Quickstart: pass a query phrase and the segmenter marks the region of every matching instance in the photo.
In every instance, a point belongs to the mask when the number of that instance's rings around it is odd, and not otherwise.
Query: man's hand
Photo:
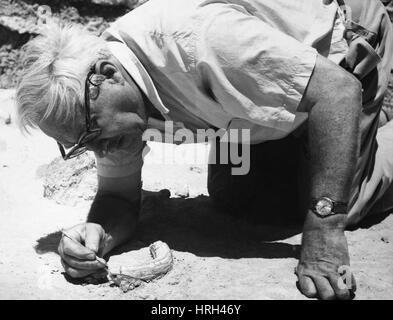
[[[61,262],[67,274],[74,278],[81,278],[93,274],[99,273],[104,271],[105,265],[101,262],[96,260],[96,256],[100,257],[106,251],[105,248],[107,236],[103,228],[99,224],[93,223],[82,223],[64,231],[64,233],[59,244],[58,251],[61,257]]]
[[[325,300],[330,299],[337,299],[346,300],[351,298],[351,293],[355,292],[356,288],[355,280],[349,269],[349,256],[346,238],[343,227],[333,228],[328,228],[316,220],[322,220],[323,218],[309,216],[303,232],[302,247],[300,259],[296,271],[299,287],[302,293],[310,298],[318,297]],[[337,219],[337,217],[330,217],[326,219]],[[340,275],[345,272],[344,279]]]
[[[136,226],[140,208],[140,170],[137,174],[128,176],[123,178],[106,178],[99,176],[98,184],[99,186],[96,196],[93,202],[86,222],[75,226],[63,232],[65,234],[61,240],[58,249],[63,266],[67,274],[74,278],[81,278],[92,275],[101,279],[101,275],[106,275],[105,264],[101,258],[99,262],[96,257],[101,257],[120,245],[129,240],[133,234]]]

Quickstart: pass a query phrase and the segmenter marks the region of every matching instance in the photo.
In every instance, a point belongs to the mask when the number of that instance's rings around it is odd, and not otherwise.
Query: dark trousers
[[[280,222],[285,221],[295,221],[301,219],[306,211],[308,191],[306,141],[305,135],[298,137],[292,135],[280,140],[267,142],[250,146],[250,172],[245,175],[231,175],[231,169],[237,165],[230,164],[220,164],[216,158],[216,164],[209,164],[208,171],[208,191],[214,201],[232,214],[241,217],[248,217],[254,219]],[[215,149],[215,154],[218,158],[221,145],[218,139],[213,142],[211,147]]]

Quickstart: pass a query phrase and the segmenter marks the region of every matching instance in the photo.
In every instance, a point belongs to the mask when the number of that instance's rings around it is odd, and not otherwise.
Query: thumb
[[[104,232],[101,226],[100,226],[96,224],[88,223],[87,225],[86,223],[85,243],[85,247],[89,249],[95,253],[96,254],[98,253],[100,246],[101,239],[103,238]]]

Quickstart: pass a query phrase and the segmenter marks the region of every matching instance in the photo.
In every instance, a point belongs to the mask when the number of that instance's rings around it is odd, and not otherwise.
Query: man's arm
[[[125,242],[132,236],[136,226],[139,214],[141,195],[141,174],[143,162],[143,151],[146,145],[141,141],[128,149],[118,150],[103,157],[96,155],[98,178],[98,188],[96,196],[93,202],[86,222],[65,230],[68,236],[62,237],[58,249],[64,269],[72,277],[83,277],[103,271],[105,265],[96,259],[97,256],[101,257],[117,246]],[[148,148],[144,151],[148,152]]]
[[[141,172],[140,171],[127,177],[110,178],[99,176],[98,183],[98,190],[95,198],[92,204],[87,220],[88,223],[95,223],[101,225],[107,234],[106,240],[102,254],[104,255],[112,250],[112,249],[128,240],[132,235],[135,229],[139,215],[141,199]]]
[[[308,128],[311,181],[311,197],[327,196],[339,201],[348,202],[350,189],[355,168],[354,167],[359,151],[359,119],[361,111],[361,84],[355,77],[327,59],[319,56],[298,110],[309,113]]]
[[[359,151],[359,118],[361,110],[361,86],[359,81],[351,75],[333,63],[323,57],[319,57],[299,109],[309,113],[308,131],[310,162],[310,197],[315,198],[326,196],[337,201],[348,203],[356,161]],[[350,299],[350,289],[355,290],[354,278],[348,279],[347,287],[344,286],[339,274],[340,267],[349,266],[349,256],[346,239],[344,233],[347,217],[344,213],[322,218],[309,210],[303,230],[302,248],[301,255],[297,271],[301,291],[308,297],[319,297],[325,299],[337,298],[342,299]]]

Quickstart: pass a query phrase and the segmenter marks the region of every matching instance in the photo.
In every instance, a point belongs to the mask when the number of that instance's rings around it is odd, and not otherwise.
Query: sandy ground
[[[163,278],[143,285],[125,294],[120,289],[109,284],[85,285],[69,281],[65,278],[56,250],[59,239],[59,230],[84,221],[89,205],[89,201],[83,201],[74,206],[60,205],[43,197],[42,168],[59,155],[55,142],[38,132],[29,137],[23,137],[13,123],[6,125],[5,120],[10,113],[13,118],[13,90],[0,90],[0,299],[304,299],[295,286],[296,278],[293,271],[296,265],[299,251],[301,226],[272,226],[239,220],[215,208],[207,196],[206,183],[206,165],[168,165],[162,166],[146,163],[143,173],[143,190],[156,191],[165,188],[170,189],[173,197],[160,201],[153,191],[145,199],[139,229],[133,240],[121,248],[119,252],[134,250],[135,259],[148,259],[148,245],[157,240],[165,241],[172,249],[175,261],[173,269]],[[393,299],[393,216],[390,215],[359,229],[347,233],[351,256],[352,268],[357,278],[358,288],[357,299]],[[156,157],[162,150],[162,146],[152,144],[150,157]],[[190,147],[165,146],[167,150],[181,152]],[[175,195],[187,193],[187,184],[190,197],[184,200]],[[208,146],[200,144],[198,151],[205,151]]]

